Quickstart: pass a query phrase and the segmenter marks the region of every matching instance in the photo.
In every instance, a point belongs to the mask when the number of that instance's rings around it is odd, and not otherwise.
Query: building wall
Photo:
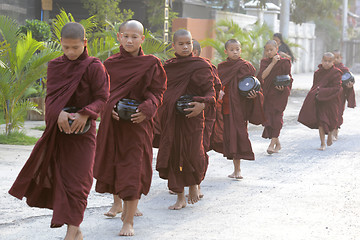
[[[61,9],[64,9],[67,13],[71,13],[72,15],[75,19],[75,21],[79,21],[86,18],[90,17],[89,13],[87,12],[89,11],[84,8],[83,9],[83,5],[80,0],[53,0],[53,9],[50,13],[50,19],[55,18],[56,15],[59,14]]]
[[[40,19],[41,17],[41,0],[0,0],[0,15],[5,15],[17,20],[19,24],[24,24],[26,19]]]

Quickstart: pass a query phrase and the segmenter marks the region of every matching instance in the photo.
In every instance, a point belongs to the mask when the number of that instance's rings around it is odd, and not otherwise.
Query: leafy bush
[[[49,24],[43,21],[37,20],[38,19],[34,19],[32,20],[26,20],[26,24],[20,27],[20,32],[26,35],[28,31],[31,31],[32,33],[33,38],[37,40],[38,41],[49,41],[51,38],[51,30]]]

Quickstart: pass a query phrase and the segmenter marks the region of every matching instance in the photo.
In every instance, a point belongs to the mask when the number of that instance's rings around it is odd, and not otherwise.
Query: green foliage
[[[2,53],[0,57],[0,62],[4,64],[0,68],[0,108],[4,110],[6,134],[9,134],[13,131],[17,130],[22,126],[24,119],[23,117],[28,110],[38,111],[33,103],[25,100],[23,98],[27,89],[34,84],[35,81],[46,76],[47,62],[59,56],[61,53],[58,49],[48,48],[55,45],[39,42],[32,37],[31,30],[24,36],[19,33],[19,26],[15,21],[5,16],[0,16],[0,35],[4,40],[3,44],[8,45],[5,52]]]
[[[335,11],[338,9],[342,1],[336,0],[314,0],[310,1],[298,0],[293,0],[291,7],[291,20],[298,24],[314,20],[324,19],[333,19]]]
[[[145,31],[145,40],[143,44],[142,43],[142,48],[145,54],[152,54],[164,61],[169,58],[173,57],[174,52],[171,46],[171,43],[166,44],[161,40],[156,38],[150,31],[146,30]]]
[[[0,144],[17,145],[34,145],[37,141],[38,139],[34,137],[31,137],[24,134],[26,133],[20,132],[14,132],[7,135],[5,134],[0,134]]]
[[[214,61],[216,64],[222,61],[226,61],[227,56],[224,52],[225,48],[225,42],[230,39],[236,39],[241,42],[242,53],[241,55],[243,59],[250,61],[254,66],[254,67],[258,69],[260,61],[263,56],[263,48],[266,42],[272,38],[273,33],[270,29],[266,24],[262,25],[257,23],[252,26],[250,30],[243,29],[237,24],[231,20],[220,20],[216,25],[215,29],[216,33],[216,39],[209,38],[201,41],[202,48],[208,46],[213,47],[216,51],[216,53]]]
[[[148,15],[147,19],[149,23],[151,31],[157,36],[163,36],[164,32],[164,13],[165,9],[164,4],[164,0],[148,0],[143,2],[147,5],[147,15]],[[170,30],[172,23],[173,19],[177,18],[178,14],[177,12],[172,11],[171,7],[170,9],[169,7],[169,21],[168,19],[169,28]]]
[[[45,131],[46,125],[42,125],[42,126],[33,127],[32,129],[34,130]]]
[[[26,24],[20,27],[20,32],[26,35],[27,32],[30,31],[32,32],[32,37],[38,41],[49,41],[51,38],[51,30],[49,24],[43,21],[37,20],[38,19],[35,19],[31,20],[26,20]]]
[[[319,38],[322,34],[323,36],[325,47],[328,51],[333,51],[333,49],[338,49],[339,47],[339,39],[341,39],[341,33],[338,26],[332,21],[327,20],[323,19],[318,19],[320,20],[315,21],[316,27],[316,31],[319,36]]]
[[[113,22],[122,22],[128,19],[131,19],[134,13],[129,9],[129,10],[124,9],[124,10],[119,9],[119,4],[122,0],[80,0],[83,4],[84,8],[88,10],[90,15],[96,15],[96,21],[102,26],[103,24],[104,26],[106,21]]]

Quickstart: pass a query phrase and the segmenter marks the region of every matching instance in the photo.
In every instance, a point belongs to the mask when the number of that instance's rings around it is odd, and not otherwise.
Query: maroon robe
[[[186,94],[194,96],[193,101],[202,102],[209,106],[214,107],[215,99],[215,93],[213,85],[213,78],[211,66],[203,59],[199,57],[193,57],[192,54],[186,57],[182,57],[178,56],[165,62],[164,66],[168,79],[167,90],[164,95],[164,101],[158,112],[161,131],[158,155],[156,168],[161,178],[168,179],[168,186],[170,190],[180,193],[183,192],[185,186],[190,186],[200,184],[205,175],[208,163],[208,157],[204,149],[203,142],[204,118],[203,112],[197,116],[189,118],[182,114],[177,112],[175,106],[176,102],[181,96]]]
[[[95,153],[96,120],[109,95],[108,76],[103,65],[97,58],[89,57],[86,48],[84,52],[77,60],[71,61],[64,55],[49,62],[48,71],[45,121],[46,119],[46,128],[42,136],[36,144],[30,156],[9,192],[12,195],[20,199],[26,197],[28,206],[53,209],[53,216],[50,227],[59,227],[65,224],[79,226],[83,219],[83,215],[87,204],[87,197],[91,188],[93,179],[92,171]],[[58,117],[62,109],[67,106],[73,106],[83,108],[77,112],[88,116],[92,121],[91,127],[85,134],[79,135],[72,134],[68,135],[59,131],[57,125]]]
[[[326,134],[338,127],[338,113],[339,109],[340,99],[339,95],[341,90],[341,71],[333,66],[329,69],[324,69],[320,63],[318,70],[314,74],[313,85],[306,97],[303,104],[299,114],[298,121],[308,127],[312,129],[318,129],[320,125],[323,127]]]
[[[110,98],[101,117],[102,119],[99,128],[97,140],[97,145],[94,170],[94,176],[97,180],[96,185],[96,191],[102,193],[106,192],[118,195],[121,199],[128,200],[140,199],[141,194],[147,194],[150,188],[152,177],[152,163],[153,155],[152,151],[153,129],[153,119],[158,107],[162,103],[162,98],[166,85],[166,77],[165,72],[159,59],[152,55],[145,55],[140,48],[138,56],[134,57],[121,46],[120,53],[114,55],[107,59],[104,64],[108,71],[110,76]],[[143,113],[146,115],[146,119],[139,124],[120,119],[119,121],[112,118],[111,114],[114,107],[118,101],[123,98],[128,98],[136,100],[141,103],[138,108]]]
[[[257,78],[261,81],[264,97],[264,104],[263,104],[265,119],[267,120],[263,123],[264,129],[262,136],[264,138],[275,138],[279,137],[283,124],[283,113],[286,107],[290,93],[292,85],[292,78],[290,86],[285,86],[283,91],[280,91],[275,88],[274,81],[275,77],[279,75],[291,75],[291,63],[289,59],[285,58],[281,58],[274,66],[267,77],[264,79],[262,79],[262,74],[265,69],[269,66],[272,61],[272,58],[265,58],[261,60],[259,74],[258,72]]]
[[[338,126],[339,127],[342,125],[343,121],[343,115],[346,105],[346,100],[348,103],[347,107],[351,108],[355,108],[356,106],[355,94],[354,87],[349,88],[347,87],[342,86],[341,92],[340,95],[340,103],[338,121],[339,121]],[[342,74],[343,74],[351,71],[342,63],[338,63],[340,64],[335,64],[335,68],[336,67],[341,70]]]
[[[237,60],[228,60],[219,64],[218,67],[219,75],[223,85],[225,94],[223,100],[223,113],[224,123],[223,146],[223,155],[229,159],[237,159],[254,160],[255,158],[248,135],[247,126],[247,122],[255,124],[261,124],[264,120],[262,107],[263,99],[263,95],[260,91],[255,99],[251,99],[241,96],[238,91],[238,82],[246,76],[254,76],[255,72],[255,68],[248,62],[240,58]]]

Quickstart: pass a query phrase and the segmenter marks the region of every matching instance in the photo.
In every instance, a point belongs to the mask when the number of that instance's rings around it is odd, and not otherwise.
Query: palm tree
[[[31,31],[24,36],[19,34],[19,25],[13,20],[6,16],[0,16],[0,37],[4,40],[0,44],[1,48],[0,53],[0,107],[4,110],[5,122],[5,134],[7,135],[21,127],[24,121],[23,117],[28,110],[38,111],[35,104],[27,100],[23,99],[24,94],[29,87],[37,80],[46,76],[47,62],[57,57],[61,54],[60,50],[55,44],[39,42],[32,38]]]

